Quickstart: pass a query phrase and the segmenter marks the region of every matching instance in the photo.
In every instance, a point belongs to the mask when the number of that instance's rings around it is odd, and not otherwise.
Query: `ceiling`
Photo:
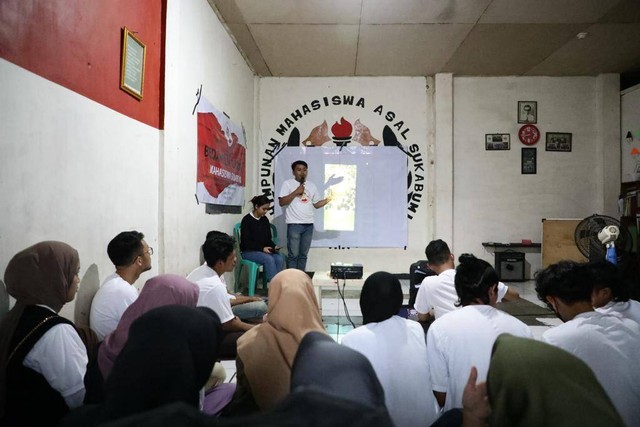
[[[452,73],[459,76],[549,75],[556,76],[596,75],[602,73],[628,73],[640,70],[640,0],[208,0],[257,76],[426,76],[438,73]],[[578,33],[586,33],[584,38],[579,38]]]

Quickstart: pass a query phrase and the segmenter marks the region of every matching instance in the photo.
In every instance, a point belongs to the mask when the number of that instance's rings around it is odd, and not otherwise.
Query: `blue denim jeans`
[[[306,267],[307,257],[311,244],[314,228],[313,224],[287,224],[287,247],[288,251],[287,266],[289,268],[294,268],[305,271]]]
[[[266,279],[269,283],[278,272],[283,270],[284,266],[284,259],[282,255],[278,253],[272,254],[268,254],[264,252],[254,251],[241,252],[242,258],[259,264],[263,266]]]
[[[240,304],[232,306],[232,310],[233,314],[242,320],[244,320],[263,317],[267,310],[267,304],[263,301],[254,301],[248,303]]]

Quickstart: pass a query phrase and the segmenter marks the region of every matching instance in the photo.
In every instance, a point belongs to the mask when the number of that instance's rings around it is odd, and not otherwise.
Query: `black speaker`
[[[495,252],[495,269],[499,276],[501,281],[524,281],[524,269],[525,253],[512,251],[508,251],[504,252]]]

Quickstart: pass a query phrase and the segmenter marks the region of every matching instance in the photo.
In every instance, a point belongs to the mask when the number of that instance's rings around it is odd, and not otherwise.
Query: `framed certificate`
[[[125,27],[124,29],[122,50],[121,63],[121,75],[120,88],[133,96],[139,100],[142,100],[143,96],[144,72],[146,52],[146,47],[130,30]]]

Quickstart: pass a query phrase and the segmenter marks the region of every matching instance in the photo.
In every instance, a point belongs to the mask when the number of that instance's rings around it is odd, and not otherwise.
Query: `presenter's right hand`
[[[272,248],[270,247],[264,247],[263,250],[264,253],[271,254],[272,252]]]
[[[295,191],[296,196],[300,196],[304,194],[304,190],[305,190],[304,184],[300,184],[296,190]]]

